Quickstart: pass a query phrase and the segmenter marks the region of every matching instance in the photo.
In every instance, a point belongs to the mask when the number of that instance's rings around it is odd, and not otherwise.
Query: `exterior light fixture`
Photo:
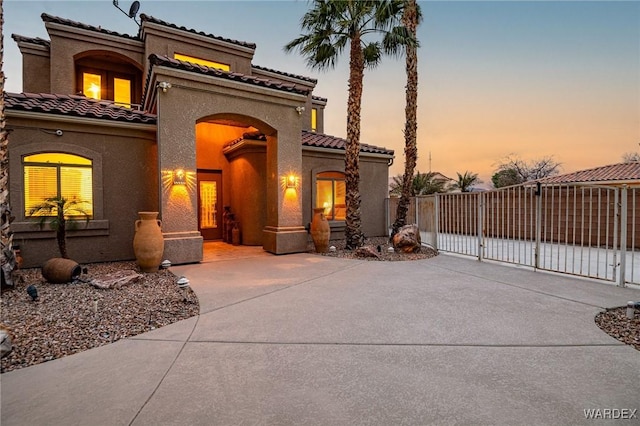
[[[182,169],[175,169],[173,173],[173,185],[186,185],[186,174],[184,170]]]
[[[297,108],[296,106],[296,111],[300,116],[305,111],[305,107],[303,106],[299,106]]]
[[[297,188],[298,184],[298,180],[296,176],[292,175],[290,175],[287,177],[286,186],[288,188]]]
[[[162,89],[163,93],[166,93],[168,89],[169,89],[172,87],[171,83],[163,81],[161,83],[160,81],[157,85],[158,88]]]
[[[626,316],[627,318],[631,320],[634,318],[635,312],[636,309],[640,309],[640,302],[628,301],[627,305]]]
[[[38,293],[37,289],[35,285],[29,285],[26,290],[28,295],[32,298],[33,301],[36,301],[38,298]]]
[[[183,293],[183,301],[187,303],[187,293],[190,283],[189,279],[184,276],[181,276],[176,282],[178,287]]]

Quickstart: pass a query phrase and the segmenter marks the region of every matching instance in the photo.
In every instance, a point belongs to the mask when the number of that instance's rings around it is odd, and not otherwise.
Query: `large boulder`
[[[406,225],[399,229],[397,233],[393,237],[393,245],[396,251],[399,251],[405,253],[418,253],[421,249],[421,239],[419,229],[415,223],[410,225]]]

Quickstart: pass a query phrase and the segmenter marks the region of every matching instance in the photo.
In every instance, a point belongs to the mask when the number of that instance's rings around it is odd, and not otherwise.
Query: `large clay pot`
[[[154,272],[158,271],[162,258],[164,250],[164,241],[161,229],[161,221],[157,219],[158,212],[138,212],[140,219],[135,221],[135,234],[133,242],[134,253],[138,264],[143,272]]]
[[[315,248],[317,253],[324,253],[328,251],[328,246],[330,238],[330,226],[324,214],[324,207],[314,208],[314,215],[311,224],[311,234]]]
[[[78,263],[70,259],[62,258],[51,258],[42,267],[42,275],[49,283],[67,283],[72,281],[80,276],[82,271]]]

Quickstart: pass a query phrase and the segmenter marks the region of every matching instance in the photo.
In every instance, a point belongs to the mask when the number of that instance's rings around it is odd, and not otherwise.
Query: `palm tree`
[[[417,160],[417,104],[418,82],[417,51],[417,43],[406,46],[405,68],[407,77],[405,115],[406,118],[404,136],[405,136],[405,168],[401,194],[396,213],[396,219],[392,226],[391,238],[397,233],[400,228],[406,224],[406,218],[408,210],[414,172]],[[417,34],[417,26],[421,19],[421,15],[416,0],[406,0],[402,20],[410,35],[415,39]]]
[[[345,183],[346,191],[345,202],[347,207],[345,229],[346,248],[353,249],[364,245],[364,235],[361,228],[361,200],[359,188],[360,119],[364,70],[379,65],[383,53],[397,53],[400,46],[414,41],[398,20],[402,12],[403,2],[398,0],[375,1],[315,0],[311,9],[302,17],[301,26],[305,33],[287,44],[284,49],[288,52],[297,49],[305,58],[308,66],[314,69],[327,70],[335,67],[339,56],[349,44],[350,68],[347,113],[347,131],[345,155]],[[382,35],[382,41],[368,42],[364,39],[376,34]]]
[[[473,185],[481,183],[480,179],[478,178],[478,174],[466,171],[461,175],[458,171],[457,174],[458,178],[457,182],[453,185],[454,189],[458,189],[462,192],[470,192],[470,190]]]
[[[60,253],[63,258],[68,258],[66,246],[66,230],[77,223],[74,221],[69,221],[69,216],[82,217],[88,222],[91,216],[81,207],[88,202],[84,201],[68,200],[63,197],[51,197],[46,199],[41,203],[33,207],[29,211],[29,215],[38,217],[41,229],[48,220],[50,226],[56,233],[57,242]]]
[[[10,230],[10,223],[12,219],[11,210],[9,200],[8,138],[8,134],[5,128],[5,77],[3,68],[4,54],[4,39],[3,35],[4,25],[3,4],[0,0],[0,250],[0,259],[2,263],[2,282],[13,286],[12,277],[12,273],[15,268],[15,258],[12,247],[12,236]]]
[[[409,192],[409,197],[414,197],[420,195],[427,195],[446,192],[446,181],[439,179],[435,179],[436,173],[431,172],[425,173],[421,173],[417,171],[411,180],[411,184]],[[390,186],[390,195],[401,196],[404,185],[404,175],[398,175],[393,177],[393,181]]]

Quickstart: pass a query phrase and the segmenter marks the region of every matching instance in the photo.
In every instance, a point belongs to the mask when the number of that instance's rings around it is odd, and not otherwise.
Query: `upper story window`
[[[82,83],[82,93],[87,97],[100,100],[110,100],[119,105],[131,108],[133,93],[132,94],[133,76],[124,74],[117,74],[112,72],[87,69],[81,69]]]
[[[317,132],[317,117],[318,109],[316,108],[312,108],[311,113],[311,131],[313,132]]]
[[[328,220],[340,220],[342,221],[346,219],[346,205],[345,196],[346,192],[345,179],[345,175],[341,172],[329,171],[316,174],[316,200],[315,207],[324,207],[325,211],[325,215]]]
[[[141,72],[133,65],[116,58],[93,57],[89,56],[76,60],[77,90],[89,98],[112,101],[116,104],[130,108],[141,99]]]
[[[206,66],[212,68],[219,69],[223,71],[230,71],[230,66],[227,64],[220,63],[190,56],[181,54],[175,53],[173,58],[175,59],[200,65]]]
[[[28,155],[23,157],[24,193],[24,200],[25,216],[29,217],[35,206],[41,205],[45,200],[53,198],[63,198],[81,203],[82,208],[89,216],[93,216],[93,165],[91,159],[71,154],[52,152]],[[74,212],[70,212],[69,216],[74,216]]]

